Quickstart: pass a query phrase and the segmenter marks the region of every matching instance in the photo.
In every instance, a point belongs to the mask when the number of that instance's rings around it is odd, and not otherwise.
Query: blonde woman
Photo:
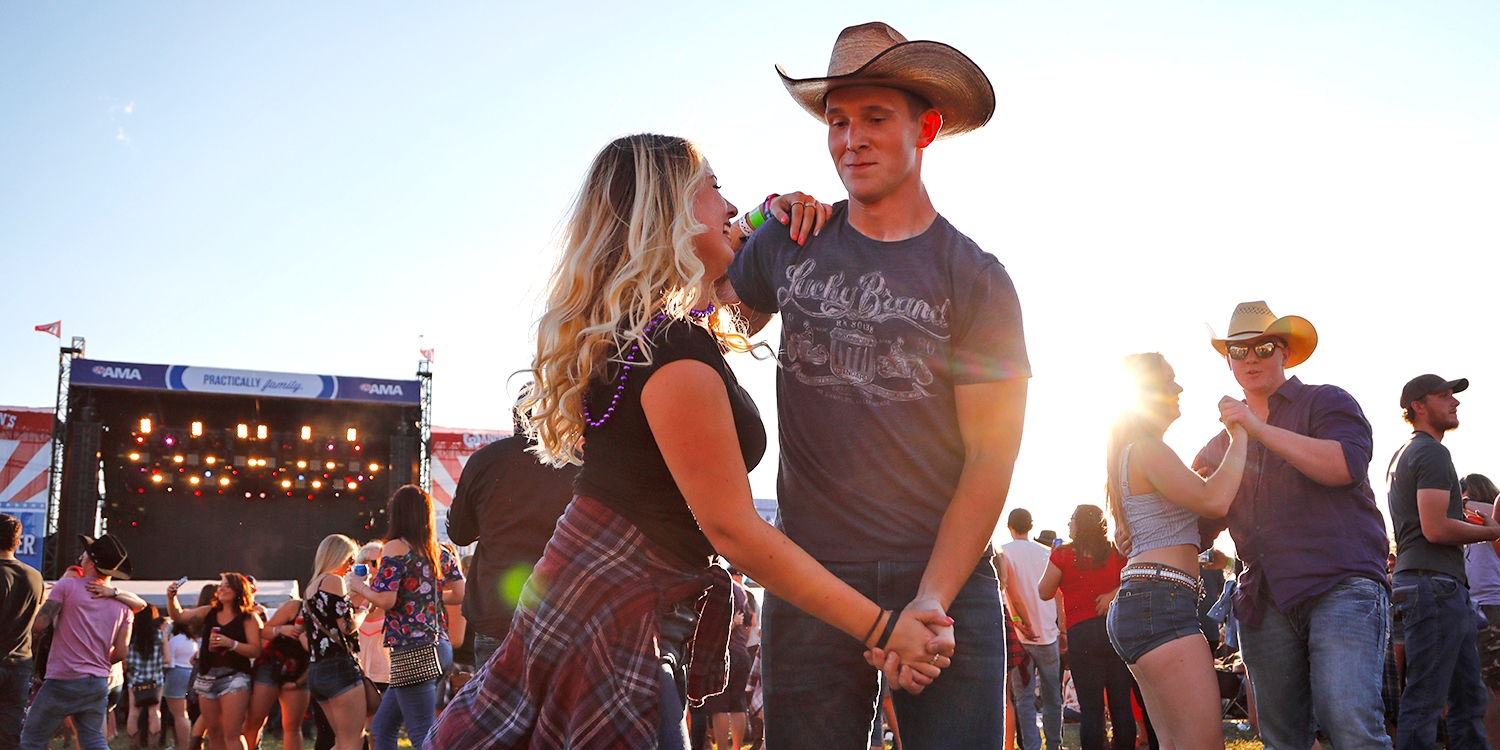
[[[724,660],[732,611],[728,573],[710,562],[716,552],[777,595],[853,637],[902,661],[901,684],[918,691],[948,665],[952,636],[937,638],[921,618],[947,625],[941,612],[887,611],[835,577],[755,513],[746,473],[761,459],[767,439],[755,407],[721,354],[750,348],[733,311],[718,305],[715,290],[746,233],[769,214],[792,225],[792,237],[805,241],[830,216],[830,208],[801,194],[774,196],[739,221],[699,149],[683,138],[634,134],[614,141],[595,158],[568,221],[542,321],[532,373],[536,386],[522,404],[541,459],[553,465],[582,464],[577,491],[523,592],[510,635],[482,671],[449,704],[428,742],[446,750],[519,746],[684,747],[683,702],[722,690],[724,671],[704,664]]]
[[[302,610],[310,660],[307,682],[312,699],[316,700],[334,731],[336,750],[356,750],[363,746],[366,709],[366,701],[360,668],[355,655],[358,651],[357,630],[361,614],[351,603],[344,578],[353,567],[358,544],[343,534],[332,534],[322,540],[315,555],[314,572]]]

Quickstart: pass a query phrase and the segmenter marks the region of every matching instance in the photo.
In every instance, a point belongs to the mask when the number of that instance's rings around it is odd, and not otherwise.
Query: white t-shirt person
[[[1046,570],[1051,550],[1041,544],[1025,539],[1017,539],[1002,545],[1003,556],[1010,566],[1020,585],[1011,589],[1013,606],[1025,609],[1025,618],[1033,630],[1036,638],[1028,638],[1023,634],[1017,633],[1023,643],[1031,645],[1045,645],[1053,643],[1057,640],[1059,633],[1055,600],[1042,601],[1038,593],[1038,583]],[[1021,595],[1014,594],[1018,589]]]

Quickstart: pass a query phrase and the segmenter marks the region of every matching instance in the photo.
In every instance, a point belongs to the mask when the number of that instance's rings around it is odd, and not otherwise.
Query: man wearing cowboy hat
[[[108,678],[112,664],[124,660],[130,639],[132,606],[141,599],[108,586],[112,578],[128,579],[131,566],[124,545],[108,533],[97,540],[83,535],[78,536],[85,549],[78,560],[83,576],[58,580],[40,611],[32,628],[36,636],[55,623],[45,678],[27,713],[20,746],[24,750],[43,750],[64,718],[73,717],[80,747],[90,750],[103,750],[108,747],[102,733],[108,701]]]
[[[1456,393],[1467,390],[1468,379],[1449,380],[1428,373],[1409,380],[1400,395],[1404,419],[1413,427],[1412,436],[1393,454],[1388,475],[1390,512],[1397,544],[1397,560],[1392,579],[1394,608],[1402,615],[1406,638],[1406,686],[1401,695],[1396,738],[1396,750],[1435,747],[1438,721],[1446,708],[1448,748],[1488,749],[1483,719],[1489,694],[1483,681],[1463,546],[1500,539],[1500,525],[1493,517],[1493,506],[1485,506],[1477,524],[1466,521],[1463,493],[1451,455],[1442,442],[1445,433],[1458,426]]]
[[[908,41],[885,23],[870,23],[844,29],[834,46],[827,77],[799,79],[779,74],[795,101],[826,127],[829,154],[848,194],[815,236],[794,241],[787,226],[771,221],[753,233],[728,273],[735,291],[751,312],[782,315],[781,366],[777,374],[780,445],[779,501],[785,533],[842,579],[886,608],[927,624],[936,634],[922,654],[885,654],[883,635],[874,629],[863,645],[771,595],[765,605],[762,654],[768,747],[854,747],[868,736],[879,686],[870,664],[877,663],[909,691],[894,699],[904,741],[915,747],[998,748],[1003,740],[1005,652],[1000,604],[988,546],[1003,508],[1021,435],[1029,367],[1016,292],[1002,265],[937,214],[921,178],[925,149],[936,140],[978,129],[994,111],[994,89],[976,64],[957,50],[939,42]],[[791,226],[816,205],[793,205]]]
[[[1306,361],[1319,343],[1311,322],[1296,316],[1276,317],[1263,301],[1241,303],[1232,314],[1227,337],[1211,339],[1245,393],[1245,400],[1220,404],[1224,423],[1243,425],[1250,437],[1244,479],[1226,518],[1204,522],[1206,544],[1227,526],[1245,566],[1234,601],[1244,658],[1256,699],[1260,734],[1268,749],[1299,750],[1312,746],[1316,727],[1321,727],[1339,749],[1391,747],[1383,722],[1382,677],[1390,619],[1385,564],[1388,548],[1384,527],[1367,474],[1373,447],[1372,430],[1358,403],[1345,391],[1333,385],[1307,385],[1283,371]],[[1194,469],[1217,466],[1228,444],[1227,432],[1219,434],[1196,456]]]

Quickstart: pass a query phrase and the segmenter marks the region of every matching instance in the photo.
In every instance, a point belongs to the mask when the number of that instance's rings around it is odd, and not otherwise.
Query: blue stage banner
[[[159,365],[78,359],[73,362],[70,380],[72,385],[179,391],[226,395],[356,401],[416,405],[420,403],[420,382],[415,380],[391,380],[343,376],[241,370],[178,365]]]

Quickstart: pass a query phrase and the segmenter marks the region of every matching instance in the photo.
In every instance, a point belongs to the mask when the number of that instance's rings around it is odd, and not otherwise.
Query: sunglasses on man
[[[1226,351],[1229,357],[1234,360],[1244,360],[1253,349],[1258,359],[1268,359],[1280,344],[1275,340],[1262,342],[1253,346],[1232,344],[1226,346]]]

